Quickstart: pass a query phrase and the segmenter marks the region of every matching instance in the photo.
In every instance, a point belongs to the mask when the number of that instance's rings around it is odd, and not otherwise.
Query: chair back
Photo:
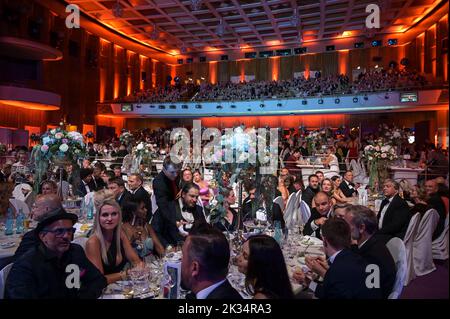
[[[407,265],[407,271],[406,279],[404,285],[407,286],[411,280],[413,280],[416,276],[414,271],[413,262],[413,243],[420,221],[421,216],[417,212],[410,220],[405,236],[403,240],[405,246]]]
[[[446,215],[444,231],[441,233],[439,237],[435,239],[432,243],[432,253],[433,259],[443,260],[447,260],[449,257],[449,216],[448,214]]]
[[[406,250],[405,246],[403,242],[400,238],[395,237],[387,242],[386,246],[391,254],[394,260],[396,267],[396,277],[395,281],[394,286],[391,293],[388,297],[388,299],[398,299],[403,289],[405,283],[407,272],[407,267]]]
[[[305,201],[301,200],[300,203],[299,207],[300,207],[301,222],[302,224],[306,224],[311,216],[311,212],[310,208]]]
[[[1,270],[0,271],[0,299],[4,299],[4,295],[6,282],[7,277],[13,265],[13,263],[11,263],[7,265]]]

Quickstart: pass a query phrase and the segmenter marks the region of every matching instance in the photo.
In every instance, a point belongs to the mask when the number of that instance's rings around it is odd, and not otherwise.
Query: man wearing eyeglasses
[[[13,265],[6,281],[5,294],[5,299],[76,299],[81,298],[85,299],[98,298],[107,284],[106,279],[87,258],[82,247],[71,243],[75,230],[74,225],[78,219],[75,214],[68,213],[61,209],[47,215],[36,227],[36,233],[39,239],[39,244],[22,255]]]

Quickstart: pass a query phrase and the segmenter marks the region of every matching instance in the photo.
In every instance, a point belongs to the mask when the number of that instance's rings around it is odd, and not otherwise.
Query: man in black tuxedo
[[[439,186],[435,180],[429,180],[425,182],[425,189],[428,196],[427,203],[438,212],[439,216],[439,220],[435,230],[434,231],[432,236],[432,240],[434,240],[440,236],[443,231],[445,227],[445,221],[447,212],[446,211],[445,205],[438,192]]]
[[[352,240],[357,242],[353,247],[353,251],[357,253],[365,259],[370,264],[374,264],[378,266],[380,270],[380,285],[384,299],[388,298],[393,289],[396,277],[396,266],[393,258],[386,246],[386,242],[390,239],[390,236],[384,235],[374,235],[378,227],[378,223],[376,215],[373,211],[366,207],[359,205],[353,205],[345,208],[345,219],[350,227]]]
[[[128,185],[130,190],[130,194],[133,195],[137,202],[142,201],[144,202],[147,210],[147,221],[150,221],[152,213],[151,198],[149,194],[143,187],[143,179],[141,175],[136,173],[134,173],[128,176]]]
[[[323,278],[323,283],[312,281],[301,271],[294,272],[294,279],[305,285],[310,289],[315,292],[315,296],[320,299],[377,299],[382,297],[381,288],[370,288],[366,285],[366,281],[372,272],[366,272],[368,264],[362,257],[355,253],[350,249],[351,239],[351,234],[350,227],[345,220],[338,218],[331,218],[326,221],[322,227],[323,244],[328,260],[326,260],[322,257],[306,257],[306,266]]]
[[[321,228],[328,218],[330,218],[332,213],[332,203],[330,197],[324,192],[318,192],[314,198],[315,203],[316,207],[311,210],[311,214],[310,218],[307,222],[304,227],[304,234],[315,237],[321,239],[321,235],[320,232]]]
[[[227,278],[230,256],[230,246],[224,234],[218,230],[206,224],[203,226],[199,227],[189,235],[184,243],[182,250],[181,275],[181,288],[192,291],[186,297],[186,299],[242,299],[241,295],[232,287]]]
[[[171,156],[167,156],[163,162],[163,168],[161,172],[157,175],[153,181],[153,189],[158,209],[162,209],[163,213],[167,211],[169,202],[175,200],[177,195],[179,191],[178,187],[179,183],[178,181],[180,173],[181,167],[180,162],[172,160]]]
[[[92,184],[96,192],[97,191],[107,188],[107,184],[105,183],[101,177],[102,172],[106,170],[105,164],[97,162],[94,166],[92,177]]]
[[[339,186],[343,193],[346,197],[350,197],[358,195],[358,193],[353,182],[353,174],[351,170],[347,170],[344,175],[343,180]]]
[[[81,168],[80,171],[80,178],[81,180],[78,186],[76,191],[76,195],[83,197],[88,193],[94,191],[96,191],[95,190],[92,185],[92,174],[93,170],[90,168]]]
[[[173,245],[174,246],[185,239],[189,234],[190,232],[206,222],[202,207],[197,204],[199,196],[199,187],[193,183],[188,183],[183,186],[180,197],[176,200],[169,202],[169,210],[164,218],[159,210],[155,212],[152,221],[152,226],[163,246]]]
[[[248,196],[243,200],[241,217],[242,215],[242,221],[251,220],[255,218],[255,217],[257,217],[252,215],[256,212],[251,211],[253,210],[253,204],[255,201],[256,189],[256,185],[254,182],[247,186],[247,190]]]
[[[123,179],[116,177],[110,179],[108,185],[108,189],[112,191],[118,204],[119,204],[122,209],[124,205],[127,201],[129,201],[132,195],[131,194],[125,187],[125,183]]]
[[[407,230],[411,216],[407,202],[399,196],[399,185],[395,180],[387,179],[383,185],[383,192],[386,198],[382,201],[378,215],[378,234],[382,234],[403,239]]]
[[[308,186],[302,193],[301,199],[308,205],[311,210],[312,208],[312,201],[315,195],[320,191],[319,180],[317,174],[313,174],[308,177]]]
[[[12,164],[8,163],[4,163],[6,164],[3,164],[2,168],[0,171],[0,183],[2,183],[7,182],[9,177],[11,173],[11,170]]]

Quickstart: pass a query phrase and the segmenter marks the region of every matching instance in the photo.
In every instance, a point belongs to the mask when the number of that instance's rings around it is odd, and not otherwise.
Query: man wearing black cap
[[[79,298],[88,299],[98,298],[107,284],[106,279],[87,258],[82,247],[71,243],[75,229],[73,225],[77,222],[77,216],[61,209],[46,216],[38,225],[36,230],[40,243],[34,248],[30,250],[18,259],[13,265],[6,281],[5,294],[5,299],[75,299]]]

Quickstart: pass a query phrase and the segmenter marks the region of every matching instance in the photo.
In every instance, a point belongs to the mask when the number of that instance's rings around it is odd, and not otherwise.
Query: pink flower
[[[42,145],[41,148],[42,153],[43,152],[47,152],[49,148],[47,145]]]
[[[69,142],[68,139],[63,139],[62,142],[66,144]]]

